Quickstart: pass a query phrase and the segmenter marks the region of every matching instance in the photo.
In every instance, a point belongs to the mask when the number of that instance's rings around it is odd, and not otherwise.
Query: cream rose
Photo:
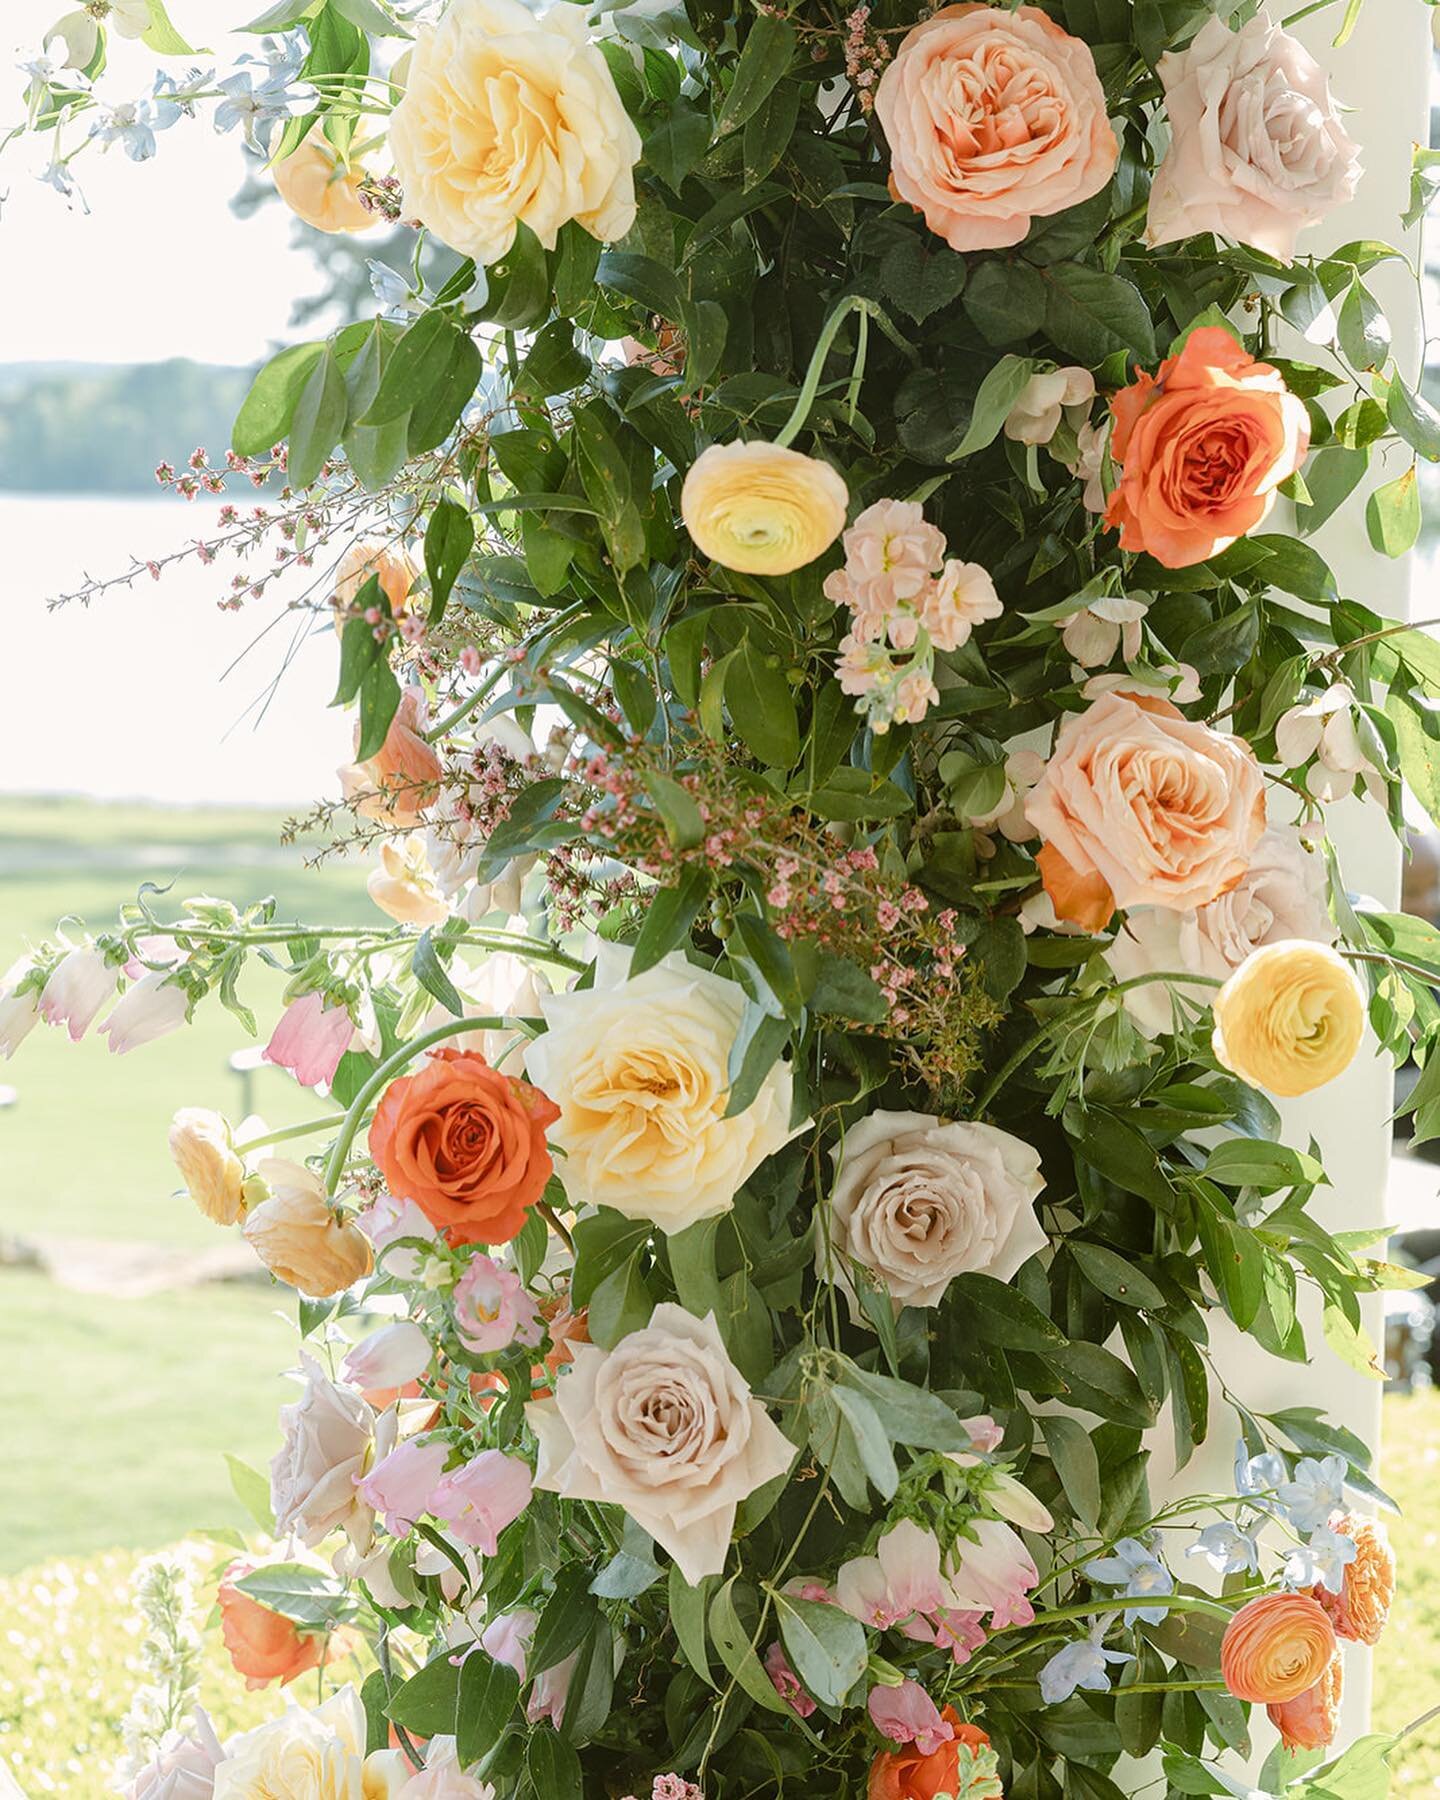
[[[1297,234],[1352,197],[1360,171],[1357,147],[1345,132],[1323,70],[1297,40],[1272,24],[1263,10],[1233,33],[1219,17],[1210,17],[1185,50],[1162,55],[1157,66],[1164,88],[1172,141],[1152,181],[1146,239],[1154,247],[1207,231],[1249,245],[1288,263],[1294,256]]]
[[[233,1225],[245,1212],[245,1170],[241,1158],[235,1153],[228,1124],[221,1115],[204,1108],[183,1108],[174,1115],[168,1138],[169,1149],[189,1194],[206,1217],[220,1225]]]
[[[1024,240],[1035,218],[1053,215],[1097,194],[1109,180],[1119,152],[1092,54],[1086,43],[1066,33],[1035,5],[1007,8],[965,3],[944,8],[907,34],[877,86],[874,109],[891,152],[891,192],[921,213],[930,229],[961,253],[1006,247]]]
[[[577,1345],[573,1366],[560,1377],[553,1397],[526,1406],[527,1418],[540,1446],[535,1486],[571,1498],[616,1503],[672,1555],[688,1582],[723,1570],[739,1501],[788,1470],[795,1452],[732,1363],[711,1313],[700,1320],[676,1304],[657,1305],[649,1325],[626,1336],[609,1353],[591,1345]]]
[[[816,560],[843,531],[849,497],[845,482],[830,464],[769,442],[737,442],[709,446],[693,463],[683,484],[681,504],[684,523],[699,552],[725,567],[742,573],[777,576],[790,573]]]
[[[292,1533],[311,1549],[334,1531],[344,1529],[357,1551],[368,1549],[374,1512],[360,1497],[357,1486],[372,1460],[383,1456],[394,1443],[377,1443],[377,1416],[358,1390],[331,1382],[311,1356],[301,1354],[303,1388],[300,1398],[279,1410],[283,1441],[270,1465],[272,1506],[277,1538]],[[394,1412],[385,1416],[386,1430],[393,1436]]]
[[[604,242],[625,237],[637,215],[632,171],[642,147],[601,52],[588,40],[584,9],[561,2],[537,17],[517,0],[454,0],[437,25],[419,29],[403,97],[390,118],[389,143],[404,192],[405,208],[458,252],[490,266],[510,251],[518,223],[524,223],[547,250],[554,250],[560,228],[572,219]]]
[[[401,1793],[410,1773],[404,1754],[397,1750],[377,1751],[366,1757],[367,1728],[364,1706],[354,1686],[346,1686],[312,1711],[291,1704],[281,1716],[230,1740],[215,1774],[214,1800],[386,1800]]]
[[[1026,815],[1046,841],[1036,860],[1058,917],[1094,930],[1104,928],[1115,908],[1154,905],[1183,909],[1208,903],[1241,879],[1266,822],[1262,775],[1246,743],[1186,719],[1167,701],[1112,691],[1064,724],[1043,776],[1026,800]]]
[[[849,1297],[855,1319],[862,1319],[846,1266],[851,1260],[863,1265],[899,1307],[938,1305],[954,1276],[976,1271],[1006,1282],[1048,1241],[1034,1213],[1034,1202],[1044,1186],[1038,1153],[1018,1139],[984,1123],[947,1122],[928,1114],[875,1111],[847,1131],[843,1143],[834,1148],[835,1176],[828,1204],[828,1252],[823,1232],[815,1249],[817,1272],[831,1274]]]
[[[624,947],[600,944],[593,988],[539,997],[549,1030],[526,1049],[527,1074],[562,1110],[549,1136],[566,1154],[557,1167],[572,1205],[606,1205],[628,1217],[649,1220],[668,1233],[730,1210],[735,1193],[756,1168],[794,1135],[790,1122],[792,1079],[788,1064],[774,1064],[749,1108],[727,1119],[729,1056],[742,1020],[745,996],[737,985],[673,954],[629,980],[630,951]]]
[[[1298,940],[1268,944],[1253,952],[1215,995],[1213,1047],[1217,1059],[1245,1082],[1281,1097],[1299,1096],[1327,1083],[1346,1070],[1359,1050],[1365,1029],[1366,999],[1364,988],[1338,951],[1328,945]]]
[[[1206,905],[1186,911],[1158,908],[1132,909],[1105,957],[1118,982],[1159,973],[1193,973],[1222,981],[1260,946],[1293,938],[1333,944],[1336,934],[1326,907],[1327,880],[1322,856],[1307,850],[1291,825],[1268,828],[1257,844],[1248,869],[1235,886]],[[1125,991],[1123,1003],[1139,1029],[1152,1038],[1175,1027],[1170,983],[1151,981]],[[1212,989],[1198,986],[1186,993],[1201,1006],[1209,1005]]]
[[[319,1298],[338,1293],[371,1272],[374,1256],[368,1240],[356,1224],[341,1219],[330,1207],[320,1180],[301,1165],[282,1158],[268,1158],[258,1163],[258,1175],[269,1190],[269,1197],[251,1209],[242,1230],[269,1272],[299,1291]]]

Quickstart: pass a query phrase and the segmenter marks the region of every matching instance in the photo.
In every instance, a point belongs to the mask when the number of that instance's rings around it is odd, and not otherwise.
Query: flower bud
[[[181,1108],[175,1115],[169,1131],[169,1150],[189,1194],[203,1214],[218,1225],[232,1225],[243,1215],[246,1207],[244,1164],[234,1151],[229,1125],[219,1114],[204,1108]]]
[[[412,1321],[404,1320],[376,1330],[360,1341],[347,1353],[342,1366],[342,1377],[363,1391],[398,1389],[417,1379],[429,1367],[432,1347],[423,1330]]]

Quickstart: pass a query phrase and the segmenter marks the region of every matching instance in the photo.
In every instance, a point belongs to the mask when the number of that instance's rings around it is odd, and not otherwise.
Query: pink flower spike
[[[882,1734],[897,1744],[914,1744],[921,1755],[928,1756],[954,1737],[954,1727],[942,1718],[933,1700],[916,1682],[906,1679],[898,1687],[877,1686],[871,1689],[867,1702],[867,1709],[873,1723]]]
[[[764,1667],[777,1693],[799,1718],[807,1718],[815,1712],[817,1703],[804,1689],[789,1662],[780,1643],[774,1641],[764,1655]]]
[[[486,1450],[444,1477],[437,1484],[429,1498],[429,1510],[448,1525],[458,1539],[488,1556],[496,1554],[499,1533],[520,1517],[528,1505],[532,1494],[532,1476],[527,1464],[497,1450]]]
[[[322,992],[313,991],[292,1002],[283,1013],[262,1055],[264,1060],[290,1070],[299,1083],[312,1087],[329,1084],[353,1037],[355,1028],[345,1005],[327,1007]]]
[[[403,1537],[429,1508],[430,1498],[441,1478],[448,1453],[448,1444],[438,1440],[422,1444],[414,1441],[402,1444],[379,1462],[357,1484],[361,1499],[381,1514],[387,1531],[394,1537]]]

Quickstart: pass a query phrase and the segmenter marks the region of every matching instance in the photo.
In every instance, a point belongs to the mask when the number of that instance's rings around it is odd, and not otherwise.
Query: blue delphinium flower
[[[1093,1581],[1121,1587],[1126,1597],[1167,1596],[1173,1592],[1174,1580],[1167,1568],[1144,1543],[1134,1537],[1118,1540],[1111,1555],[1091,1561],[1084,1566],[1084,1574]],[[1160,1623],[1168,1610],[1164,1605],[1131,1609],[1127,1615],[1149,1623]]]
[[[1234,1470],[1235,1493],[1245,1496],[1274,1492],[1287,1477],[1283,1458],[1273,1451],[1252,1457],[1243,1439],[1237,1443]]]
[[[1304,1457],[1297,1463],[1293,1477],[1276,1488],[1276,1497],[1296,1531],[1305,1535],[1327,1525],[1331,1514],[1344,1508],[1344,1484],[1348,1466],[1344,1457],[1334,1453],[1321,1459]]]
[[[1041,1697],[1046,1705],[1058,1705],[1069,1699],[1077,1690],[1108,1691],[1110,1684],[1107,1663],[1123,1663],[1130,1660],[1128,1653],[1105,1648],[1101,1639],[1109,1621],[1101,1621],[1088,1637],[1063,1647],[1050,1658],[1040,1671],[1038,1679]]]
[[[1345,1568],[1356,1559],[1356,1543],[1349,1537],[1322,1525],[1313,1531],[1307,1544],[1294,1547],[1288,1554],[1285,1565],[1285,1578],[1298,1588],[1309,1588],[1320,1582],[1330,1593],[1339,1594],[1343,1588]]]
[[[1219,1573],[1259,1572],[1259,1549],[1254,1537],[1229,1521],[1219,1521],[1201,1529],[1196,1541],[1187,1551],[1187,1556],[1204,1555]]]

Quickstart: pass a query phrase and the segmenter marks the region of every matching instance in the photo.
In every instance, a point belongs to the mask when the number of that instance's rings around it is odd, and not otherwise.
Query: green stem
[[[323,1131],[343,1124],[346,1117],[342,1112],[279,1129],[235,1147],[235,1153],[243,1157],[260,1148]]]
[[[820,387],[824,365],[841,327],[851,313],[859,312],[874,320],[883,332],[913,361],[919,360],[916,351],[896,330],[883,310],[875,302],[851,293],[839,302],[822,329],[811,357],[799,395],[789,418],[773,442],[779,447],[789,447],[804,427]]]
[[[502,661],[481,683],[472,694],[430,728],[424,735],[426,743],[435,743],[468,717],[494,689],[504,674],[508,665]]]
[[[1048,1609],[1033,1622],[1048,1627],[1057,1621],[1089,1619],[1104,1613],[1155,1606],[1161,1602],[1156,1595],[1116,1596],[1099,1601]],[[1171,1595],[1163,1598],[1168,1612],[1200,1612],[1229,1620],[1233,1610],[1219,1602],[1197,1596]],[[991,1632],[992,1639],[1010,1631],[1027,1629],[1023,1626],[1010,1625]]]

